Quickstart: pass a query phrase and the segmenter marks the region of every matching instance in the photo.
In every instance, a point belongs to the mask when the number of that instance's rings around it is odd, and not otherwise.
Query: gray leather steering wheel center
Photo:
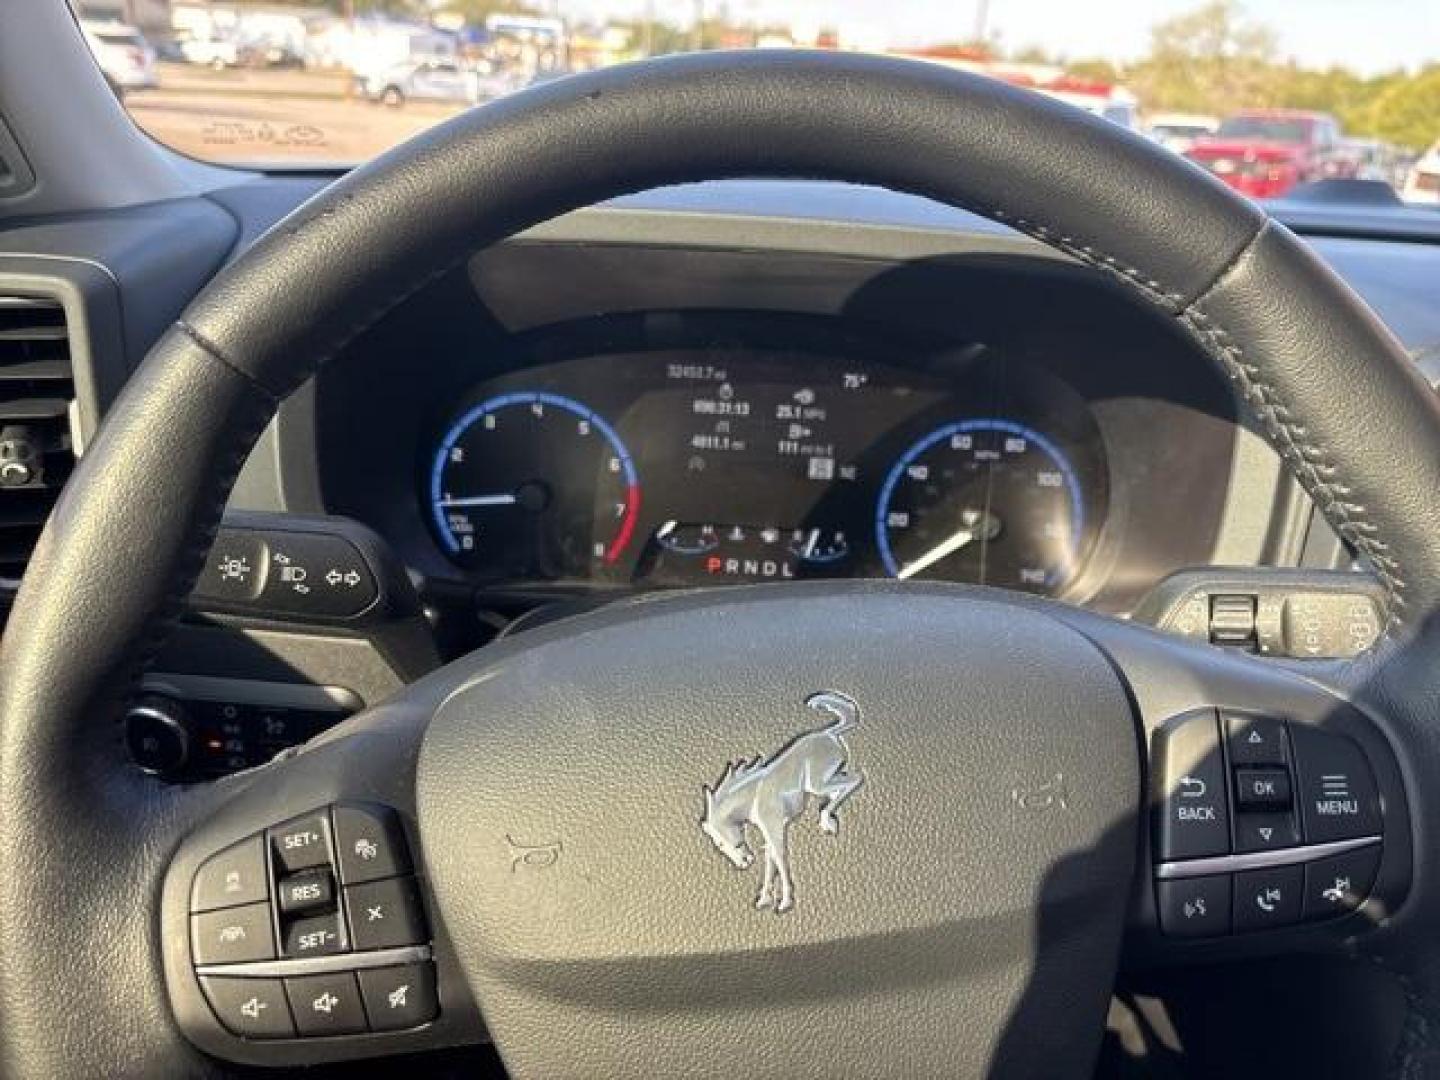
[[[475,674],[434,716],[419,756],[417,812],[432,885],[495,1037],[524,1075],[623,1075],[640,1045],[649,1067],[671,1075],[812,1074],[815,1050],[854,1064],[890,1038],[906,1047],[906,1075],[977,1074],[994,1058],[1023,1074],[1063,1071],[1090,1059],[1108,998],[1137,844],[1139,769],[1135,720],[1114,670],[1083,635],[1043,613],[942,591],[760,590],[647,604],[533,645]],[[585,1069],[575,1069],[576,1046],[542,1032],[569,1032],[583,1049]],[[764,1055],[733,1046],[735,1024]],[[961,1015],[965,1029],[933,1038]],[[839,703],[806,700],[830,689]],[[863,1007],[879,994],[890,1008]]]
[[[1434,515],[1440,483],[1440,407],[1394,341],[1349,290],[1282,229],[1185,162],[1113,126],[1023,91],[935,67],[838,54],[705,54],[557,81],[453,119],[340,180],[256,243],[195,300],[131,380],[67,487],[31,564],[0,650],[0,911],[50,911],[50,920],[0,919],[0,1071],[41,1075],[155,1075],[204,1066],[175,1025],[159,960],[166,943],[151,909],[177,842],[236,800],[235,784],[179,792],[135,775],[102,725],[182,608],[241,462],[280,400],[391,308],[480,247],[571,209],[644,187],[741,175],[802,176],[879,184],[981,211],[1090,264],[1176,322],[1234,381],[1268,437],[1342,536],[1368,557],[1387,584],[1395,628],[1409,628],[1440,604],[1440,553]],[[701,667],[725,604],[637,619],[602,657],[583,637],[523,652],[444,708],[425,747],[419,786],[426,861],[477,981],[494,989],[506,1054],[575,1054],[565,1072],[586,1073],[586,1038],[610,1053],[669,1047],[671,1072],[724,1072],[716,1047],[744,1044],[759,1072],[780,1072],[777,1032],[818,1071],[834,1046],[862,1055],[837,1071],[923,1072],[934,1045],[985,1044],[956,1030],[1014,995],[1015,951],[982,928],[1055,943],[1036,952],[1079,974],[1104,943],[1106,884],[1041,874],[1042,852],[1082,869],[1104,866],[1135,808],[1134,752],[1115,684],[1072,636],[1031,613],[989,621],[977,606],[860,589],[745,613],[715,674]],[[794,910],[755,911],[759,868],[734,868],[700,827],[706,783],[716,787],[729,757],[776,754],[816,725],[806,695],[836,689],[860,702],[861,726],[844,735],[863,783],[838,810],[838,835],[821,834],[809,810],[789,828]],[[918,1023],[925,1046],[860,1044],[869,1008],[933,977]],[[1031,1035],[1068,1020],[1065,1002],[1046,1000],[1047,1014],[1009,1046],[1031,1075],[1054,1075]],[[1430,682],[1413,676],[1385,688],[1386,707],[1410,721],[1426,712]],[[759,1031],[730,997],[765,980],[785,997]],[[1038,808],[1058,771],[1069,809],[1039,831],[1021,811],[1030,791]],[[1055,896],[1095,940],[1023,908]],[[605,990],[635,1004],[621,1019],[600,1015],[585,995]],[[518,847],[563,845],[547,869],[544,852],[509,863],[504,834]],[[932,671],[901,686],[911,637]],[[792,1045],[823,1010],[829,1047]],[[713,1008],[665,1013],[649,1005],[664,993]],[[1037,743],[1007,742],[1007,724],[1046,730]],[[546,944],[544,918],[565,921],[564,940]],[[858,985],[849,977],[870,966],[894,976]],[[922,893],[937,902],[928,931],[917,907]],[[847,606],[827,622],[798,609]],[[1002,865],[1003,882],[962,883]],[[1418,721],[1408,751],[1429,753]],[[1009,813],[998,832],[982,815]]]

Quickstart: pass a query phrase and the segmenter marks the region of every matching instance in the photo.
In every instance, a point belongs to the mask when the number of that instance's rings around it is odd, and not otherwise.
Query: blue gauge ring
[[[1080,485],[1074,470],[1066,455],[1050,440],[1033,429],[1022,424],[998,418],[980,418],[955,422],[936,429],[919,439],[904,452],[888,473],[877,500],[875,519],[876,546],[887,573],[892,577],[898,577],[900,569],[892,550],[885,521],[895,489],[911,464],[937,444],[956,435],[978,432],[996,431],[1021,437],[1042,450],[1062,473],[1071,503],[1072,524],[1071,535],[1071,555],[1077,557],[1081,538],[1084,534],[1084,502]]]
[[[525,391],[499,395],[486,399],[465,412],[448,429],[433,459],[430,481],[432,515],[442,542],[451,554],[460,552],[460,544],[449,524],[444,505],[443,474],[454,446],[472,426],[488,414],[507,408],[539,403],[561,409],[591,424],[609,444],[620,465],[626,488],[627,511],[606,554],[606,561],[614,562],[632,537],[639,509],[639,483],[632,457],[612,426],[598,414],[574,399],[544,391]]]

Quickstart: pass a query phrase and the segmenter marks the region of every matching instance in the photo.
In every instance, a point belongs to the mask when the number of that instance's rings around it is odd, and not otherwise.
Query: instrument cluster
[[[944,347],[925,357],[887,356],[883,346],[848,348],[706,339],[641,348],[618,345],[540,357],[470,387],[453,407],[437,409],[418,470],[419,500],[435,545],[465,576],[483,585],[572,584],[588,587],[668,587],[810,578],[883,577],[971,582],[1047,594],[1064,594],[1087,562],[1108,508],[1107,465],[1098,427],[1080,394],[1051,372],[976,345]]]

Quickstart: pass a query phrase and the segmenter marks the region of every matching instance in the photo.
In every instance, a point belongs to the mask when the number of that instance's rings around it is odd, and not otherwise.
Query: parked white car
[[[220,69],[237,66],[240,59],[238,44],[234,40],[215,38],[189,38],[180,43],[181,54],[188,63]]]
[[[104,21],[82,20],[80,24],[83,35],[107,82],[118,96],[129,90],[152,87],[158,84],[154,63],[154,50],[136,28],[118,21]]]
[[[1178,154],[1184,154],[1198,139],[1214,134],[1220,124],[1218,118],[1204,115],[1180,113],[1159,113],[1148,118],[1145,129],[1148,136],[1155,141]]]
[[[1436,205],[1440,205],[1440,140],[1412,166],[1402,192],[1402,197],[1406,202]]]

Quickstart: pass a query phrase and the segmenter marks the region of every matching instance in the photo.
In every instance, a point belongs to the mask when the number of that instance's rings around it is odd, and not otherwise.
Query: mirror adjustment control
[[[191,919],[192,955],[197,966],[267,960],[275,957],[275,947],[269,903],[263,902],[194,915]]]
[[[256,1039],[291,1038],[296,1034],[280,979],[269,978],[240,978],[221,976],[201,976],[200,982],[210,1006],[226,1029],[238,1036]]]
[[[1156,883],[1159,918],[1162,931],[1169,937],[1210,937],[1228,934],[1231,927],[1231,875],[1221,874],[1177,880],[1162,880]]]
[[[197,913],[264,901],[269,897],[267,871],[263,839],[257,834],[226,849],[207,860],[197,871],[192,890],[191,911]]]
[[[1298,801],[1306,843],[1314,844],[1380,835],[1382,824],[1375,780],[1362,750],[1350,738],[1301,724],[1292,724],[1290,732],[1298,775]]]
[[[1230,850],[1229,810],[1217,719],[1214,709],[1203,709],[1171,721],[1157,733],[1155,782],[1157,853],[1161,862],[1227,854]]]

